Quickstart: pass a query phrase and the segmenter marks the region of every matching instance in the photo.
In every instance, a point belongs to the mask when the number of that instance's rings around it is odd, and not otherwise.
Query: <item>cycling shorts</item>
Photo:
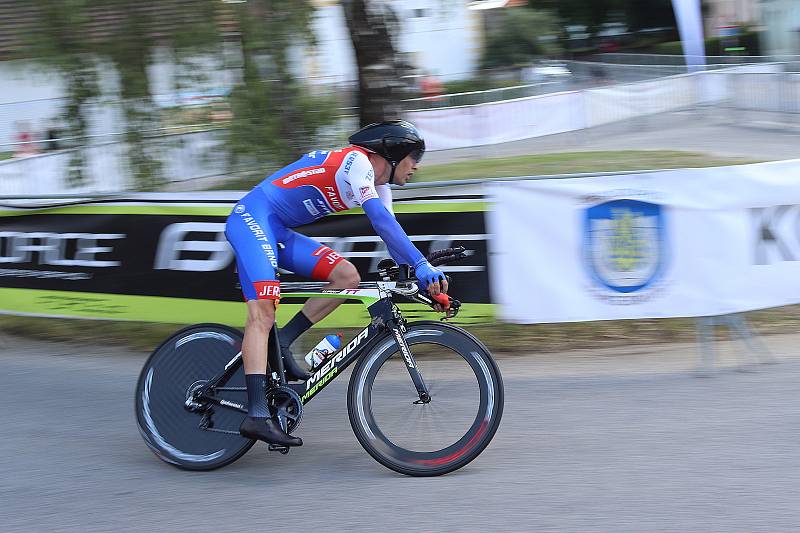
[[[315,240],[289,229],[273,211],[262,189],[257,187],[237,203],[227,220],[225,234],[235,252],[239,279],[245,300],[260,299],[280,299],[280,289],[277,272],[280,268],[314,280],[326,281],[336,265],[344,259],[330,248]]]

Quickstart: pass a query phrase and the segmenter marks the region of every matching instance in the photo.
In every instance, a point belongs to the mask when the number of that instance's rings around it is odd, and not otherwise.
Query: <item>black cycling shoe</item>
[[[282,446],[302,446],[303,443],[301,438],[292,436],[284,432],[276,418],[271,418],[253,417],[247,416],[242,423],[239,429],[239,433],[243,436],[248,438],[260,440],[272,444]]]
[[[284,367],[287,381],[307,381],[311,376],[308,372],[302,369],[295,360],[288,345],[286,346],[282,345],[281,350],[283,355]]]

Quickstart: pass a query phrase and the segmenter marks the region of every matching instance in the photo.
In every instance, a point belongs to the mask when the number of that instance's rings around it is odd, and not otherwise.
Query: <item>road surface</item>
[[[0,385],[3,401],[0,447],[0,531],[394,531],[590,531],[763,532],[796,531],[800,518],[800,361],[798,334],[764,338],[780,364],[756,366],[756,372],[735,372],[734,352],[724,342],[719,370],[711,379],[698,379],[691,372],[697,354],[694,344],[683,344],[499,357],[506,388],[505,416],[494,441],[478,459],[458,472],[439,478],[410,478],[393,473],[375,462],[361,449],[349,427],[345,397],[346,379],[337,380],[308,406],[299,433],[307,444],[283,457],[258,444],[239,461],[221,470],[203,473],[183,472],[161,462],[145,447],[136,428],[133,407],[134,383],[147,355],[119,348],[57,344],[5,337],[0,339]]]

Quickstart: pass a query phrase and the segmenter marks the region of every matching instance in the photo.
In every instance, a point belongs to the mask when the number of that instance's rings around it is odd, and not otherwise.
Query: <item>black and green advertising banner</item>
[[[224,236],[225,219],[241,193],[220,193],[211,197],[207,193],[196,196],[152,194],[74,204],[27,207],[0,206],[0,313],[180,323],[211,321],[239,325],[244,323],[245,311],[234,270],[234,255]],[[462,321],[482,321],[491,318],[484,204],[479,198],[441,198],[437,201],[400,200],[394,205],[397,218],[422,253],[459,244],[476,251],[474,256],[445,269],[453,279],[452,294],[465,303]],[[338,250],[356,265],[364,280],[375,279],[376,265],[388,253],[363,213],[330,216],[314,224],[296,229]],[[326,326],[362,326],[368,316],[357,302],[344,306],[321,325]],[[285,299],[279,309],[279,320],[296,311],[302,302]],[[403,306],[412,318],[433,316],[418,306]],[[290,273],[282,275],[282,281],[301,281]]]

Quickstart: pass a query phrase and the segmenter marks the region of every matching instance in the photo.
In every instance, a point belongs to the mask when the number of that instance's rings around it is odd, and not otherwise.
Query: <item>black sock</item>
[[[270,416],[267,405],[265,393],[266,389],[266,374],[245,374],[248,400],[248,416],[255,417],[261,417],[266,418]]]
[[[284,346],[289,346],[302,334],[310,328],[313,324],[301,310],[282,328],[280,330],[280,343]]]

